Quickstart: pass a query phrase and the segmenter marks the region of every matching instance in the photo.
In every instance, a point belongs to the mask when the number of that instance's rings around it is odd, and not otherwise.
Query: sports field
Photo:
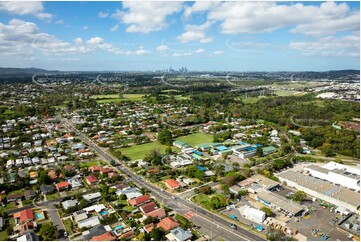
[[[119,149],[123,155],[128,156],[131,160],[142,159],[146,156],[146,154],[150,153],[152,150],[157,149],[162,153],[165,153],[165,150],[168,146],[160,144],[158,141],[148,143],[139,145],[134,145],[130,147],[125,148],[121,148]],[[171,147],[173,151],[179,151],[179,148],[173,146]]]
[[[176,138],[176,140],[179,140],[187,143],[191,146],[194,146],[198,144],[206,143],[211,142],[213,141],[213,137],[211,134],[199,133],[194,133],[189,135]]]

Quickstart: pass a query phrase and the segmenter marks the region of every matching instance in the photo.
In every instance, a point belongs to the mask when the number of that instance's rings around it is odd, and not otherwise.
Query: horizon
[[[351,1],[336,2],[206,2],[135,2],[0,2],[0,58],[0,66],[18,66],[15,68],[29,68],[29,66],[39,66],[43,69],[65,71],[153,71],[171,68],[177,69],[186,66],[191,70],[198,70],[206,72],[216,71],[243,72],[294,72],[311,71],[322,72],[334,70],[360,69],[360,3]],[[85,8],[89,11],[72,13],[69,9]]]

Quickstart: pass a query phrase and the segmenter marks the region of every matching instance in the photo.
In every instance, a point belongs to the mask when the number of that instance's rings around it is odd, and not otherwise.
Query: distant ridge
[[[8,75],[25,74],[31,74],[42,73],[59,72],[57,71],[51,71],[43,69],[31,67],[32,68],[6,68],[0,67],[0,75]]]

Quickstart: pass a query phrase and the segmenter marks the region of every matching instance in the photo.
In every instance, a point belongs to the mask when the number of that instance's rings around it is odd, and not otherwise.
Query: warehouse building
[[[265,219],[266,219],[266,215],[265,212],[259,210],[254,208],[247,205],[245,205],[238,209],[241,215],[247,219],[259,224],[262,224]]]
[[[360,193],[353,191],[348,189],[314,177],[293,171],[294,170],[288,170],[278,174],[277,176],[281,182],[285,182],[287,186],[289,186],[301,190],[314,197],[328,202],[335,205],[348,209],[353,212],[357,212],[360,206]]]
[[[338,184],[347,188],[352,189],[356,191],[360,191],[360,171],[356,168],[333,162],[330,162],[323,166],[313,165],[307,166],[304,170],[314,177],[328,181],[335,184]]]

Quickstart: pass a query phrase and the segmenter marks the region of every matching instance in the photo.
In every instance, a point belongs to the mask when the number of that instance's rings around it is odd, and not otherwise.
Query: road
[[[73,123],[66,119],[62,119],[62,124],[77,134],[79,138],[100,155],[111,166],[120,172],[122,172],[111,164],[111,160],[122,167],[123,172],[138,186],[147,188],[155,198],[182,215],[185,215],[191,211],[193,215],[189,220],[199,227],[201,232],[206,234],[210,240],[215,240],[219,241],[222,240],[233,241],[256,240],[256,241],[263,240],[263,238],[250,232],[250,231],[240,228],[236,230],[230,228],[230,222],[221,217],[202,208],[194,205],[184,199],[180,198],[172,199],[173,195],[167,192],[164,192],[159,188],[142,180],[127,167],[122,165],[120,161],[110,155],[91,140],[76,129]]]

